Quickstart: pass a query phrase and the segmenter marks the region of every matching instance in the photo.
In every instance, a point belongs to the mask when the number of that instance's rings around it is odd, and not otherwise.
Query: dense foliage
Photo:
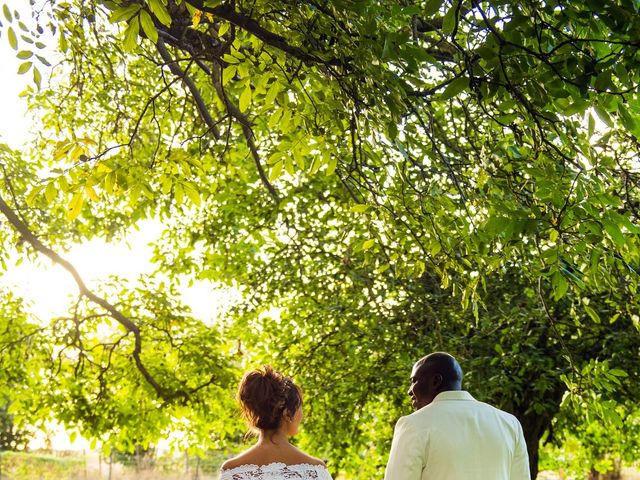
[[[640,14],[635,0],[591,0],[584,2],[438,0],[418,1],[361,1],[74,0],[37,3],[28,22],[5,7],[2,34],[24,62],[18,71],[34,76],[26,94],[38,115],[38,135],[30,152],[2,151],[2,239],[6,253],[37,251],[64,265],[57,252],[93,235],[116,239],[145,219],[155,219],[167,227],[155,246],[157,274],[134,285],[115,278],[99,292],[90,291],[75,272],[80,294],[68,315],[45,328],[42,408],[91,436],[142,446],[174,427],[187,431],[190,445],[220,445],[239,431],[229,417],[233,376],[245,367],[267,361],[293,372],[307,390],[309,418],[304,444],[352,478],[373,478],[384,465],[395,418],[408,411],[404,393],[411,362],[433,349],[447,349],[461,359],[470,391],[517,414],[524,426],[535,473],[540,440],[562,441],[561,432],[578,424],[581,411],[600,419],[605,428],[625,432],[620,411],[636,412],[640,339],[637,295],[639,259]],[[184,278],[236,288],[243,296],[214,327],[191,317],[177,298],[174,286]],[[42,54],[53,37],[58,53]]]

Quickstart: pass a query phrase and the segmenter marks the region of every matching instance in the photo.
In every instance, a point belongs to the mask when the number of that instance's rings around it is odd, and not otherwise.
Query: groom
[[[514,416],[473,398],[469,393],[461,389],[462,370],[455,358],[448,353],[436,352],[421,358],[413,367],[409,392],[415,412],[399,419],[396,425],[390,454],[384,480],[530,480],[529,465],[526,445],[521,426]]]

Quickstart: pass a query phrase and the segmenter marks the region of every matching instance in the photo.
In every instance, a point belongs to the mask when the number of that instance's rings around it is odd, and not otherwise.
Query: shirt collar
[[[434,398],[433,403],[440,401],[455,400],[464,400],[471,401],[476,400],[468,392],[463,390],[457,391],[445,391],[440,393]]]

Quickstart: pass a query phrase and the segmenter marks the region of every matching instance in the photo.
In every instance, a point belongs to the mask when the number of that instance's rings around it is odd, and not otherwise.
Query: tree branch
[[[267,44],[307,63],[317,63],[327,65],[343,65],[345,62],[339,59],[325,60],[315,55],[311,54],[300,48],[289,44],[284,37],[268,30],[260,25],[257,21],[236,11],[231,5],[224,4],[214,7],[206,7],[203,0],[187,0],[189,4],[204,12],[210,13],[229,22],[234,25],[252,34]]]
[[[216,141],[220,139],[220,134],[216,123],[210,113],[195,83],[180,67],[168,51],[162,38],[158,38],[156,45],[157,50],[172,73],[178,77],[183,79],[194,99],[197,108],[206,124],[210,129]]]
[[[211,73],[215,90],[220,99],[225,105],[230,116],[238,121],[241,125],[242,129],[261,180],[263,184],[276,203],[279,203],[280,199],[277,191],[268,178],[262,166],[260,156],[255,143],[255,137],[253,132],[251,123],[247,117],[240,111],[238,107],[231,102],[227,96],[222,85],[219,65],[215,65]]]
[[[107,301],[93,293],[86,285],[74,266],[51,249],[43,244],[0,195],[0,210],[18,233],[37,251],[45,255],[55,263],[61,266],[70,273],[77,285],[81,295],[83,295],[106,310],[112,318],[122,325],[126,330],[134,335],[134,349],[131,354],[138,370],[147,382],[163,400],[168,400],[182,395],[186,392],[170,392],[160,385],[147,369],[141,360],[142,342],[141,333],[139,327]]]

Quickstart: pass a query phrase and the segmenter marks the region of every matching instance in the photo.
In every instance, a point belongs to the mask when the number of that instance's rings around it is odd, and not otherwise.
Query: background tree
[[[116,431],[129,417],[115,413],[139,401],[150,429],[137,443],[146,443],[168,425],[150,410],[160,398],[170,411],[210,401],[228,376],[207,377],[195,362],[176,361],[184,370],[175,372],[159,362],[169,352],[189,358],[206,346],[215,346],[206,368],[227,373],[226,366],[271,361],[298,372],[309,391],[313,445],[351,475],[367,479],[383,466],[394,419],[407,408],[401,386],[413,360],[435,348],[452,350],[464,361],[470,389],[516,413],[524,424],[535,474],[539,440],[550,433],[560,408],[584,407],[605,419],[616,420],[616,402],[636,401],[637,363],[624,354],[637,350],[638,187],[638,5],[630,0],[577,2],[426,1],[422,2],[249,2],[129,0],[105,2],[49,2],[34,11],[34,31],[5,8],[6,36],[35,82],[27,94],[40,111],[42,127],[30,164],[7,152],[3,213],[20,236],[42,253],[94,235],[117,238],[142,219],[155,218],[167,226],[155,260],[168,285],[186,276],[236,286],[245,299],[225,321],[222,338],[196,321],[172,320],[173,301],[157,305],[165,288],[129,292],[106,288],[102,297],[81,289],[80,316],[67,319],[75,352],[82,352],[99,325],[91,320],[105,314],[118,323],[122,365],[92,361],[109,389],[130,381],[104,425],[91,416],[105,401],[73,357],[66,371],[67,384],[54,403],[67,422],[80,419],[90,435]],[[49,29],[59,42],[59,57],[43,58],[37,32]],[[178,350],[171,339],[185,331],[201,348]],[[40,64],[55,63],[48,87],[43,84]],[[135,376],[122,376],[129,359],[137,366]],[[199,414],[193,429],[214,427]],[[14,231],[5,232],[4,242],[18,243]],[[193,369],[202,383],[188,385]],[[598,397],[604,384],[613,398]],[[87,330],[72,327],[79,317]]]
[[[37,371],[38,361],[41,353],[37,343],[39,332],[37,326],[29,323],[21,299],[17,298],[9,292],[0,290],[0,437],[0,451],[13,451],[25,449],[30,441],[32,434],[19,414],[21,409],[12,403],[22,404],[19,398],[24,398],[24,394],[34,383],[32,379],[32,369]],[[17,419],[13,414],[17,409],[18,413]]]

